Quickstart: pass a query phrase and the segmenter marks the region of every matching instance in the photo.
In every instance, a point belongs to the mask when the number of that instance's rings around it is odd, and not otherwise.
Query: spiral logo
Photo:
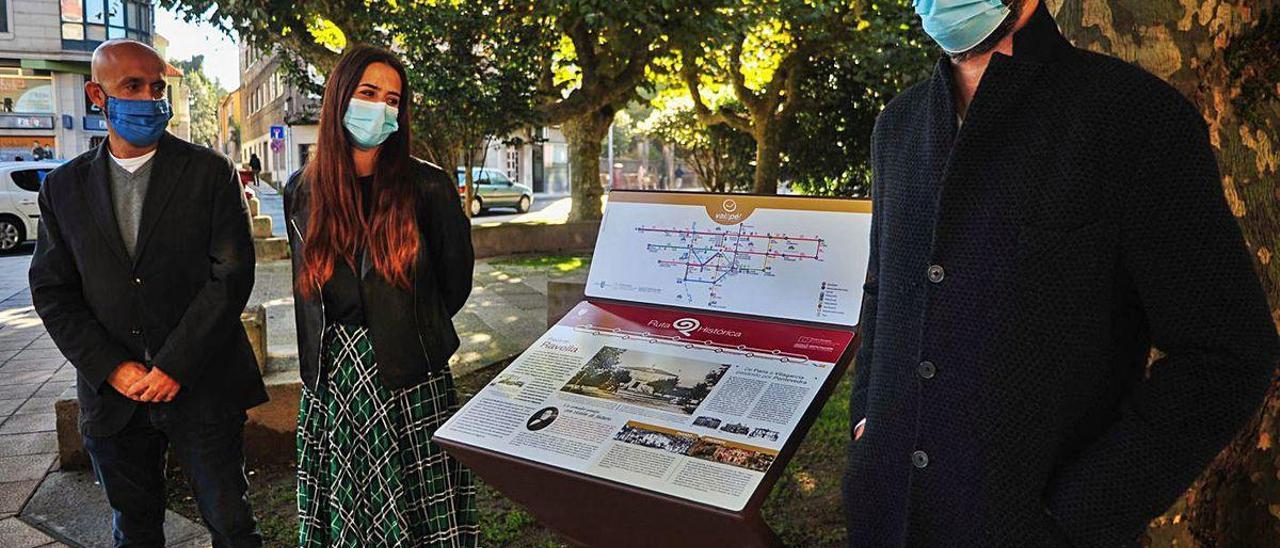
[[[691,318],[682,318],[673,322],[672,327],[686,336],[690,336],[693,331],[695,331],[701,327],[700,323],[697,319]]]
[[[731,199],[727,199],[723,202],[722,206],[725,211],[729,213],[734,213],[737,209],[737,205],[735,200]]]

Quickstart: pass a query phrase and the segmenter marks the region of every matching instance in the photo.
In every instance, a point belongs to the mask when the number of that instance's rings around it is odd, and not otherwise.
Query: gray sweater
[[[131,258],[136,258],[135,252],[145,199],[154,161],[153,157],[131,174],[113,160],[107,162],[109,166],[109,177],[114,210],[123,241]]]

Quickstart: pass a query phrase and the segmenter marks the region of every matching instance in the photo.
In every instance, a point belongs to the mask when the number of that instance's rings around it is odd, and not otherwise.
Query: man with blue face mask
[[[242,450],[245,410],[268,399],[256,361],[239,318],[253,285],[254,253],[244,194],[229,160],[208,149],[185,142],[165,132],[172,111],[165,96],[165,62],[152,48],[136,41],[117,40],[104,43],[94,53],[86,95],[105,112],[110,135],[102,145],[49,172],[38,195],[41,218],[37,244],[29,272],[33,303],[54,343],[76,369],[80,434],[113,511],[113,530],[116,546],[164,546],[166,453],[171,454],[185,472],[216,547],[261,546],[261,539],[247,500]]]
[[[1280,354],[1280,344],[1245,243],[1227,205],[1204,122],[1195,107],[1164,82],[1122,61],[1075,48],[1062,36],[1042,0],[917,0],[923,29],[944,49],[931,78],[899,94],[879,116],[872,139],[873,213],[870,261],[860,324],[862,343],[857,359],[850,405],[852,433],[845,487],[849,541],[852,546],[1135,546],[1150,520],[1164,512],[1257,410]]]

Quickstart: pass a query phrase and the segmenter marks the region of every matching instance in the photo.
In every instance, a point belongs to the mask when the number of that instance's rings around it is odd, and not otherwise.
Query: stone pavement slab
[[[49,474],[39,487],[20,515],[22,519],[56,535],[69,544],[90,547],[111,546],[111,512],[102,488],[94,480],[91,473],[84,471],[71,472],[56,472]],[[171,511],[167,511],[165,524],[166,544],[206,546],[210,544],[207,531],[200,525]]]
[[[54,539],[35,528],[28,525],[15,517],[0,519],[0,545],[9,548],[32,548],[58,545]]]
[[[51,432],[56,430],[56,416],[52,413],[47,413],[12,415],[0,426],[0,437],[12,434],[22,434],[38,432]]]
[[[0,457],[0,476],[9,482],[41,479],[50,468],[57,455],[53,453],[41,453],[35,454]]]
[[[56,432],[35,432],[29,433],[16,434],[5,436],[0,444],[0,458],[24,455],[57,453]],[[12,479],[5,477],[2,481],[12,481]]]
[[[40,483],[40,479],[19,481],[6,481],[0,484],[0,520],[16,515]]]

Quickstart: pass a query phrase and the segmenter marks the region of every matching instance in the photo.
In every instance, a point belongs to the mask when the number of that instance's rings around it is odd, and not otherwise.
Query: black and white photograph
[[[677,414],[691,415],[721,379],[730,366],[726,364],[719,364],[608,346],[603,346],[588,362],[561,390],[565,392],[632,404]]]
[[[614,435],[615,440],[634,445],[665,450],[669,452],[684,455],[698,442],[699,438],[696,434],[667,429],[646,424],[629,421],[619,432]]]
[[[551,425],[558,416],[558,409],[554,407],[547,407],[540,410],[530,417],[525,427],[530,431],[536,431],[541,430]]]
[[[716,429],[720,426],[722,422],[720,419],[706,416],[699,416],[694,420],[693,425],[710,429]]]

